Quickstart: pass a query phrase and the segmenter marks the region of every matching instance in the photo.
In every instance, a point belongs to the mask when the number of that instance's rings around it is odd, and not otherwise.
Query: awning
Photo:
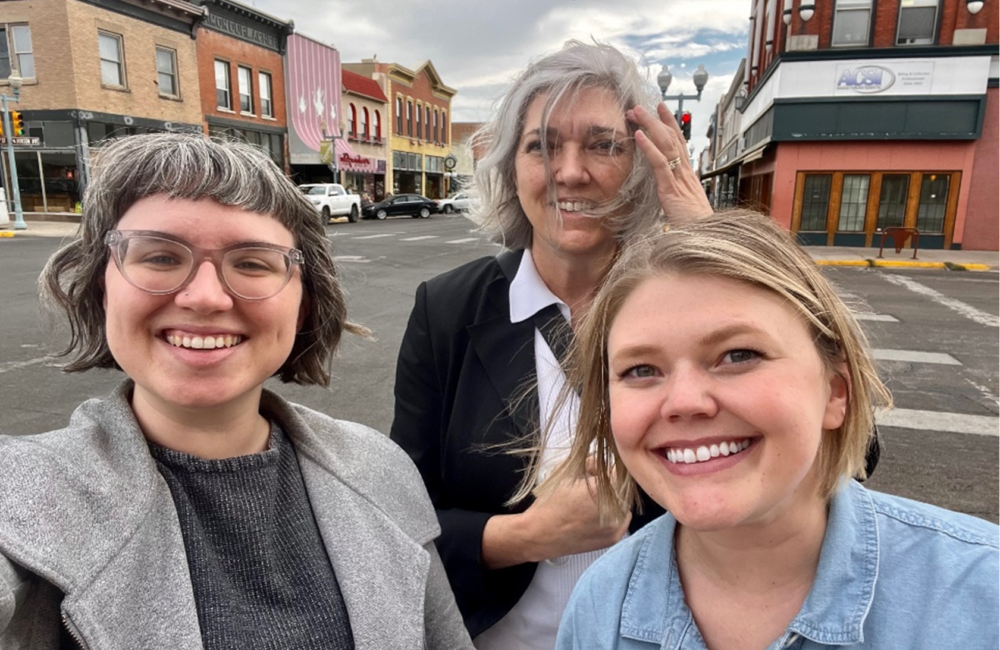
[[[358,173],[378,173],[378,164],[376,159],[360,155],[354,151],[349,142],[343,138],[339,138],[335,140],[336,164],[339,170]]]
[[[701,175],[701,179],[710,178],[723,173],[729,170],[735,166],[754,161],[763,157],[767,144],[751,151],[721,167],[705,173]]]

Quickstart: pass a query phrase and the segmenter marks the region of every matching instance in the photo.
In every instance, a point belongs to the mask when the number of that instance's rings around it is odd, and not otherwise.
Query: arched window
[[[352,102],[349,106],[350,108],[350,120],[348,126],[348,135],[353,136],[358,133],[357,128],[357,111],[355,106]]]
[[[367,107],[362,107],[361,122],[359,132],[360,137],[365,140],[369,140],[369,130],[368,128],[369,112]]]
[[[422,125],[421,114],[422,110],[419,104],[416,107],[416,135],[417,139],[422,139]]]
[[[373,121],[373,126],[374,136],[377,141],[381,141],[382,135],[381,130],[381,126],[380,111],[376,109],[374,112]]]

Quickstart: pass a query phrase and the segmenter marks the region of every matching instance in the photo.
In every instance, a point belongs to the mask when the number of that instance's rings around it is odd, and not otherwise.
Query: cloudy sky
[[[458,90],[452,107],[453,121],[485,121],[491,117],[494,104],[514,75],[533,59],[556,50],[568,39],[595,39],[626,48],[650,68],[649,81],[654,84],[661,64],[668,64],[675,78],[668,93],[695,93],[690,74],[702,63],[711,75],[701,102],[685,102],[684,108],[693,112],[693,141],[697,154],[708,144],[704,134],[716,102],[728,88],[741,58],[745,57],[750,0],[433,0],[242,0],[276,17],[295,20],[296,31],[338,48],[345,63],[375,56],[381,61],[396,62],[411,68],[429,58],[446,84]]]

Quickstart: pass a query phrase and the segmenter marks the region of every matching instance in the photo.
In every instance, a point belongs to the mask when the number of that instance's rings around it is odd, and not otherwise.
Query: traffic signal
[[[691,135],[691,113],[687,111],[684,111],[681,116],[680,122],[682,133],[686,141],[690,141]]]
[[[24,133],[23,117],[20,111],[12,111],[11,114],[12,130],[14,136],[22,136]]]

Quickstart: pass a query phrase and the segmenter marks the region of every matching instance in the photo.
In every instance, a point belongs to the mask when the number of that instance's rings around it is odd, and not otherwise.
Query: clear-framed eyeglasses
[[[154,295],[163,295],[175,293],[190,283],[205,260],[212,261],[222,286],[233,296],[246,301],[264,300],[278,294],[288,283],[295,267],[304,265],[304,256],[300,250],[264,242],[241,242],[219,249],[202,249],[177,236],[156,231],[111,230],[105,235],[105,242],[110,248],[115,264],[126,280],[136,288]]]

